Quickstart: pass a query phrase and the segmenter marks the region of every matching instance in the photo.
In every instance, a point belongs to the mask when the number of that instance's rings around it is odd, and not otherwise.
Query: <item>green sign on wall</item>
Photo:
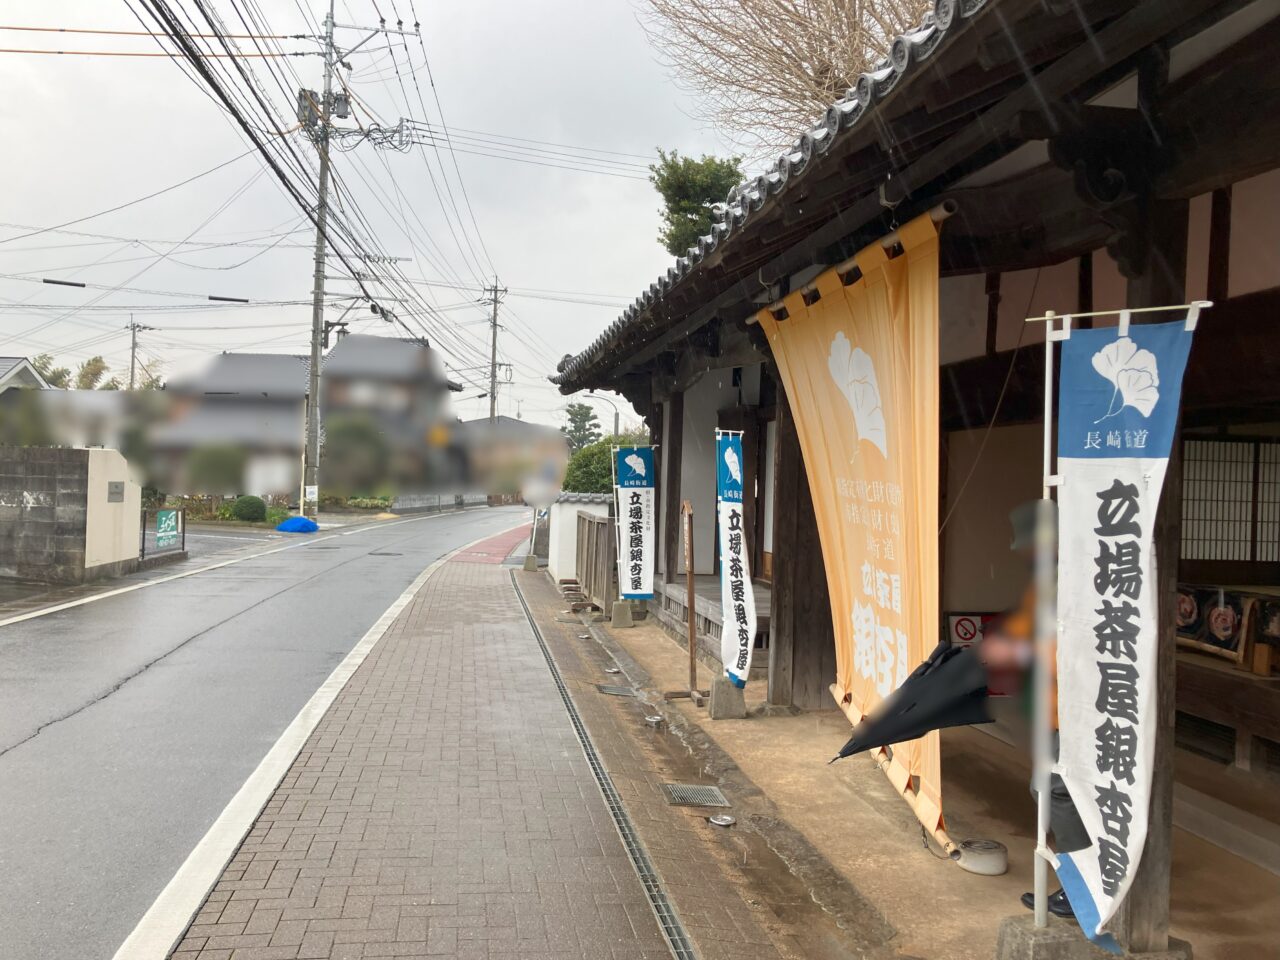
[[[178,525],[178,511],[174,509],[162,509],[157,511],[156,516],[157,520],[155,541],[157,550],[174,546],[178,543],[179,532]]]

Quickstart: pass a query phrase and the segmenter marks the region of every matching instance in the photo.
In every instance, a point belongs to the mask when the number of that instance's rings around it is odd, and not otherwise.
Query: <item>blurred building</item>
[[[169,403],[166,419],[146,432],[156,486],[173,493],[285,495],[297,492],[301,476],[307,381],[306,359],[292,355],[222,353],[200,373],[168,382],[164,391]]]
[[[0,357],[0,394],[14,387],[24,387],[36,389],[48,389],[50,387],[28,359],[24,357]]]
[[[506,416],[497,416],[491,420],[487,418],[461,422],[458,426],[467,454],[473,484],[492,494],[517,496],[531,479],[560,486],[568,460],[568,443],[562,432],[554,427],[529,422]]]

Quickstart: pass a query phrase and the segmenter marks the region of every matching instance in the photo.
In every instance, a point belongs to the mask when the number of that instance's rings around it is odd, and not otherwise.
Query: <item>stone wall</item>
[[[0,447],[0,575],[49,582],[77,582],[83,578],[87,508],[89,450],[31,447]]]
[[[137,484],[125,479],[123,459],[116,451],[65,448],[0,446],[0,575],[50,583],[72,583],[131,572],[138,564],[139,513]],[[117,481],[120,503],[110,501],[109,482]],[[86,546],[92,539],[94,556],[88,558]],[[92,525],[96,536],[89,537]]]

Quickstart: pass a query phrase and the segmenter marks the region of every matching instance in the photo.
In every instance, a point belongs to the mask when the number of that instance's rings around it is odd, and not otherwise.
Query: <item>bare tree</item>
[[[643,19],[650,39],[661,52],[678,82],[697,96],[701,118],[710,122],[723,136],[758,157],[789,145],[864,73],[883,62],[894,37],[921,23],[931,4],[926,0],[643,0],[648,9]]]

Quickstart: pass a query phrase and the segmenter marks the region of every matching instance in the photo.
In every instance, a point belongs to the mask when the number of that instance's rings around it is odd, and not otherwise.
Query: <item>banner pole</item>
[[[620,489],[618,485],[617,466],[617,458],[621,447],[612,444],[610,458],[611,476],[614,504],[615,564],[615,576],[618,582],[617,601],[622,601],[622,578],[621,574],[622,548],[621,526],[622,516],[622,501]]]
[[[1047,845],[1050,816],[1050,795],[1052,755],[1052,674],[1055,664],[1057,569],[1057,520],[1052,501],[1052,490],[1061,480],[1053,473],[1054,343],[1070,335],[1072,316],[1064,316],[1061,331],[1055,328],[1053,311],[1047,311],[1045,332],[1043,466],[1042,496],[1034,533],[1036,609],[1034,644],[1035,668],[1033,741],[1034,757],[1034,780],[1037,802],[1037,828],[1034,858],[1034,923],[1037,928],[1046,928],[1048,920],[1048,873],[1054,857]]]

